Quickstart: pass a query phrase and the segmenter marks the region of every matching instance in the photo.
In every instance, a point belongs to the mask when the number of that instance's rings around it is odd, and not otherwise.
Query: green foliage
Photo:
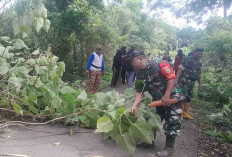
[[[19,16],[23,17],[21,18],[16,18],[13,22],[13,26],[14,34],[16,35],[20,33],[21,33],[23,38],[28,37],[32,32],[32,26],[34,26],[36,31],[39,32],[44,26],[45,31],[49,32],[48,31],[50,26],[50,22],[47,18],[47,10],[41,0],[31,0],[27,1],[18,1],[16,4],[16,10]],[[25,10],[22,9],[22,5],[23,6]]]
[[[129,155],[133,155],[135,151],[137,143],[145,142],[151,144],[154,139],[154,131],[162,129],[160,117],[156,114],[155,110],[147,107],[147,105],[150,101],[147,97],[141,102],[138,115],[134,117],[124,106],[123,108],[124,104],[132,104],[134,99],[133,95],[134,95],[131,89],[127,89],[121,99],[115,93],[109,92],[110,95],[104,94],[98,94],[95,96],[99,97],[96,102],[99,106],[99,108],[102,108],[103,104],[108,104],[108,110],[97,122],[97,128],[96,132],[100,133],[101,132],[106,134],[114,140],[115,140],[117,145],[121,148]],[[110,106],[111,103],[106,103],[112,101],[112,100],[116,101],[115,98],[119,100],[112,106],[112,110]],[[121,102],[123,99],[123,106],[121,107],[117,105],[116,106],[117,102]]]

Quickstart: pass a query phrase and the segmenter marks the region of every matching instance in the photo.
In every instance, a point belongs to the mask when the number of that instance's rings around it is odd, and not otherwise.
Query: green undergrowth
[[[191,105],[193,107],[195,114],[195,120],[194,120],[203,130],[205,134],[216,137],[219,141],[228,142],[232,142],[232,104],[229,103],[224,105],[223,106],[222,108],[218,108],[217,102],[208,101],[202,100],[201,95],[200,96],[200,100],[197,94],[196,93],[197,86],[195,89],[195,97],[192,102]]]

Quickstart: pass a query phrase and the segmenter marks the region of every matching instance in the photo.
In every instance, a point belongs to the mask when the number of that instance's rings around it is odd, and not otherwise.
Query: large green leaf
[[[95,132],[108,132],[112,130],[114,126],[112,122],[108,116],[105,116],[101,117],[101,118],[97,120],[97,128]]]
[[[127,133],[122,134],[124,135],[119,134],[119,135],[115,137],[116,144],[122,149],[129,155],[132,156],[134,153],[136,148],[136,144],[133,137],[131,136],[126,132]]]
[[[5,57],[3,58],[9,59],[11,56],[8,50],[9,49],[1,46],[0,47],[0,56]]]
[[[12,90],[16,90],[18,92],[20,90],[22,82],[23,82],[23,79],[18,77],[13,76],[9,78],[8,83],[9,87],[13,88],[12,89]]]
[[[12,105],[13,105],[13,108],[16,114],[23,115],[23,111],[21,107],[22,106],[20,106],[14,102]]]
[[[70,93],[67,93],[62,95],[63,100],[62,105],[64,105],[63,111],[66,115],[67,114],[73,113],[73,112],[76,107],[76,100],[74,96]]]
[[[46,32],[48,32],[48,31],[50,27],[50,22],[47,18],[45,21],[44,19],[44,23],[43,27]]]
[[[138,141],[141,141],[146,142],[152,144],[152,140],[154,139],[152,128],[149,124],[144,121],[139,121],[135,122],[132,126],[130,126],[129,130],[129,134],[133,137]]]
[[[65,72],[65,66],[64,62],[60,62],[56,65],[58,66],[57,72],[57,75],[60,77],[62,77],[64,72]]]
[[[10,72],[11,74],[16,76],[20,76],[21,73],[24,77],[26,77],[28,76],[28,72],[30,72],[27,70],[29,69],[24,66],[17,66],[19,67],[14,67],[10,69]]]
[[[16,39],[12,42],[14,42],[13,47],[13,49],[19,50],[22,49],[28,49],[28,48],[25,44],[21,39]]]
[[[61,112],[62,110],[61,101],[62,103],[62,101],[58,95],[56,95],[56,96],[52,98],[51,105],[51,106],[57,110],[59,111],[57,112]]]
[[[44,21],[43,18],[39,17],[37,19],[36,17],[36,22],[35,27],[37,32],[41,31],[40,30],[43,26]]]
[[[66,93],[76,94],[76,90],[75,90],[69,86],[65,86],[59,91],[63,94],[68,94]]]
[[[0,75],[5,75],[9,70],[9,65],[6,61],[6,59],[2,58],[0,58]]]
[[[83,90],[80,95],[78,95],[77,99],[80,100],[86,100],[87,98],[87,92],[86,94],[85,90]]]

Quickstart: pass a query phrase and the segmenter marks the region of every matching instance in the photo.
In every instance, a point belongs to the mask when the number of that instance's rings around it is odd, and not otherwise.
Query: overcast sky
[[[157,9],[150,14],[157,15],[158,13],[158,17],[162,19],[168,23],[169,24],[177,27],[182,28],[190,26],[197,29],[201,29],[205,28],[204,22],[208,20],[211,16],[212,17],[218,16],[223,17],[223,8],[219,8],[217,12],[213,14],[209,12],[202,17],[203,24],[196,24],[198,23],[193,21],[188,23],[186,19],[184,18],[176,18],[176,15],[168,9]],[[175,7],[180,8],[184,6],[186,0],[170,0],[168,1],[177,2],[175,6]],[[228,11],[227,15],[228,14],[229,16],[232,12],[232,6]],[[144,4],[145,7],[146,5],[146,0],[142,0]]]
[[[150,14],[154,14],[158,15],[154,12],[158,12],[159,13],[158,17],[162,19],[168,23],[168,24],[181,28],[190,26],[196,28],[196,29],[203,28],[204,28],[204,24],[199,25],[195,22],[193,22],[187,23],[187,20],[183,18],[176,18],[175,14],[173,13],[168,9],[156,9],[155,11]],[[202,19],[203,19],[203,22],[210,18],[210,17],[214,16],[218,16],[223,17],[223,9],[221,8],[220,7],[216,13],[217,14],[213,14],[209,13],[204,15]],[[168,0],[171,1],[178,2],[177,4],[181,6],[176,6],[179,7],[183,6],[185,2],[184,1],[186,0]],[[0,0],[0,8],[1,8],[5,1],[10,1],[8,0]],[[228,11],[228,15],[230,15],[232,12],[232,6]],[[15,0],[11,0],[11,3],[7,3],[9,4],[7,6],[11,5]],[[108,3],[106,2],[111,0],[104,0],[103,0],[106,5]],[[146,0],[142,0],[144,4],[145,7],[146,5]],[[145,8],[143,10],[145,13]]]

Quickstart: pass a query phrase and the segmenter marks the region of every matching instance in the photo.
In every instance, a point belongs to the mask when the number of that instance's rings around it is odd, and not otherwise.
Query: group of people
[[[130,62],[130,60],[128,60],[128,58],[130,55],[134,50],[135,49],[129,49],[131,50],[127,51],[125,46],[124,46],[119,50],[117,51],[114,57],[113,62],[112,68],[113,74],[112,78],[111,87],[115,87],[117,84],[120,73],[121,73],[121,78],[122,84],[125,84],[126,81],[128,85],[130,87],[134,86],[133,85],[134,78],[135,74],[135,71]]]
[[[163,105],[155,108],[157,112],[160,116],[161,120],[165,120],[164,127],[163,125],[166,137],[166,143],[164,151],[158,152],[156,156],[168,156],[172,154],[176,136],[179,135],[181,127],[181,118],[194,119],[189,114],[191,100],[193,96],[193,90],[195,81],[199,81],[199,88],[200,90],[202,85],[201,80],[201,71],[202,65],[200,61],[204,51],[202,48],[197,48],[186,56],[185,57],[181,49],[179,50],[173,65],[170,65],[170,56],[166,53],[162,59],[148,57],[141,51],[132,49],[127,52],[126,47],[122,47],[116,54],[114,57],[113,68],[112,66],[113,71],[112,86],[116,85],[119,74],[121,73],[122,81],[123,85],[126,79],[129,86],[132,87],[135,74],[136,75],[135,88],[136,92],[134,102],[131,108],[131,113],[135,115],[140,102],[143,98],[144,92],[148,92],[152,97],[152,101],[162,100]],[[98,90],[93,86],[99,85],[101,70],[104,71],[104,63],[100,47],[97,51],[91,54],[87,68],[87,73],[90,73],[89,93],[94,93]],[[170,104],[170,99],[175,99],[179,101],[174,104]],[[128,75],[127,79],[125,78],[126,72]]]

